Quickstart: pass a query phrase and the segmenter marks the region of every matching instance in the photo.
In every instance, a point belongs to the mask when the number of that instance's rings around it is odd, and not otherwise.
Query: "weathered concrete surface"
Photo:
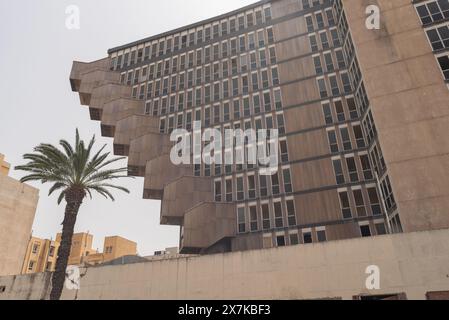
[[[77,291],[64,291],[63,299],[307,299],[337,297],[349,299],[358,294],[388,294],[405,292],[408,299],[424,299],[428,291],[449,291],[449,230],[382,236],[371,238],[336,241],[326,243],[294,246],[279,248],[156,261],[119,266],[109,266],[86,269],[82,269],[81,289]],[[0,278],[0,287],[5,286],[5,291],[0,294],[0,299],[41,299],[48,296],[50,273],[31,276],[14,276]],[[365,286],[367,275],[365,271],[369,265],[377,265],[381,272],[381,290],[368,291]]]

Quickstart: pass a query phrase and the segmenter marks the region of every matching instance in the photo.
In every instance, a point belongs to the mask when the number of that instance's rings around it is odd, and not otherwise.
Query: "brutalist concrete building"
[[[89,107],[91,120],[100,121],[102,134],[114,139],[114,154],[128,156],[129,174],[145,178],[143,198],[162,200],[160,223],[180,227],[180,252],[205,254],[276,247],[396,233],[449,228],[449,90],[449,0],[412,1],[306,0],[265,0],[226,14],[109,50],[106,58],[90,63],[74,62],[70,78],[72,89],[79,93],[81,104]],[[182,128],[191,131],[194,121],[201,121],[203,129],[279,129],[279,169],[272,175],[262,175],[258,165],[185,164],[176,166],[169,159],[174,142],[169,139],[173,130]],[[376,26],[376,9],[380,9],[380,26]],[[223,158],[228,150],[215,150]]]

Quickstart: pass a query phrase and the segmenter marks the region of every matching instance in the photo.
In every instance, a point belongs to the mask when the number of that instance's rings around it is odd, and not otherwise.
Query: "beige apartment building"
[[[32,226],[39,197],[39,191],[8,176],[9,172],[10,166],[4,159],[4,155],[0,154],[0,275],[9,275],[20,274],[26,251],[27,244],[32,232]]]
[[[73,235],[71,252],[69,258],[69,265],[95,265],[110,261],[128,255],[137,255],[137,244],[127,239],[118,236],[106,237],[104,241],[104,245],[102,253],[92,248],[93,235],[86,233],[78,233]],[[58,233],[55,241],[33,237],[29,241],[22,270],[22,274],[29,274],[46,272],[55,270],[57,255],[60,244],[61,234]]]
[[[449,105],[449,51],[448,30],[449,6],[447,0],[414,1],[408,0],[374,1],[380,10],[380,29],[367,28],[366,0],[264,0],[229,13],[161,34],[110,49],[106,58],[90,63],[74,62],[70,78],[73,91],[78,92],[81,104],[89,107],[91,119],[100,122],[102,135],[113,138],[114,154],[128,156],[129,175],[145,177],[143,198],[161,200],[160,224],[180,226],[180,254],[205,254],[296,245],[400,233],[449,228]],[[193,121],[201,121],[203,128],[214,128],[223,133],[228,129],[278,129],[280,134],[278,171],[270,176],[261,175],[261,165],[175,165],[170,162],[170,134],[177,128],[192,132]],[[225,157],[239,150],[216,150],[217,157]]]

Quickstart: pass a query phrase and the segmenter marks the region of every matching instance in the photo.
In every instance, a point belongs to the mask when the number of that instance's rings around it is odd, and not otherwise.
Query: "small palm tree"
[[[34,153],[23,155],[24,160],[29,160],[28,164],[14,168],[30,173],[21,179],[22,182],[39,181],[44,184],[49,183],[53,184],[49,192],[49,196],[56,191],[60,192],[58,200],[58,204],[65,200],[66,204],[64,217],[62,235],[54,273],[52,277],[52,288],[50,296],[50,300],[59,300],[62,292],[70,253],[74,228],[80,206],[87,195],[92,199],[92,190],[115,202],[115,200],[109,189],[117,189],[129,193],[126,188],[110,184],[110,180],[127,177],[127,168],[107,169],[105,167],[124,158],[122,157],[108,160],[110,153],[103,153],[106,144],[94,156],[92,151],[95,141],[95,135],[91,140],[88,146],[80,139],[78,130],[76,130],[76,141],[73,147],[65,140],[60,141],[63,151],[50,144],[42,144],[34,148]]]

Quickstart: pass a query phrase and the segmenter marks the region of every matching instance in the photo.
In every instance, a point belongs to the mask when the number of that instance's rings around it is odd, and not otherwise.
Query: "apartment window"
[[[163,133],[161,134],[165,133],[166,124],[166,120],[165,118],[161,118],[160,121],[160,130],[159,128],[160,133]]]
[[[35,254],[39,252],[40,245],[38,243],[34,243],[32,249],[32,253]]]
[[[281,140],[280,143],[280,149],[281,159],[282,163],[287,163],[289,160],[287,144],[287,141],[285,140]]]
[[[278,228],[283,228],[284,226],[281,202],[275,202],[274,205],[275,227]]]
[[[354,98],[346,98],[346,100],[348,107],[350,115],[350,118],[353,119],[353,120],[358,118],[359,116],[357,108],[355,102]]]
[[[271,9],[272,8],[268,7],[264,9],[265,21],[270,21],[272,18]]]
[[[319,90],[320,96],[321,98],[325,98],[328,97],[327,90],[324,78],[320,78],[322,79],[317,79],[317,82]]]
[[[290,241],[290,245],[298,245],[299,243],[299,238],[297,233],[292,233],[289,235]]]
[[[320,32],[320,39],[322,44],[322,48],[324,49],[328,49],[329,48],[329,44],[327,34],[326,32],[322,32],[321,34]]]
[[[326,124],[331,124],[335,121],[333,121],[333,117],[330,105],[329,103],[322,104],[323,110],[325,121]]]
[[[275,64],[277,63],[277,60],[275,48],[274,46],[269,48],[270,64],[274,65]]]
[[[278,173],[276,173],[271,176],[272,191],[273,195],[276,195],[280,193],[279,178],[279,177]]]
[[[259,59],[260,65],[261,67],[265,67],[267,66],[266,51],[263,49],[259,51]]]
[[[309,244],[313,242],[312,237],[312,233],[308,231],[307,232],[303,232],[303,243],[305,244]]]
[[[257,68],[256,52],[252,52],[251,54],[250,52],[250,62],[251,70],[253,70]]]
[[[253,97],[253,102],[254,112],[255,114],[259,114],[260,112],[260,96],[257,94],[256,93]]]
[[[340,205],[341,205],[342,215],[344,219],[351,219],[352,217],[352,216],[349,199],[348,194],[346,191],[339,193]]]
[[[233,198],[232,189],[232,179],[227,179],[226,182],[226,202],[232,202]]]
[[[347,168],[348,166],[348,171],[351,183],[352,182],[358,182],[359,180],[357,169],[354,157],[348,157],[347,159],[346,157]]]
[[[297,224],[296,217],[296,213],[295,209],[294,202],[293,200],[287,200],[286,203],[287,213],[288,225],[290,226],[294,226]]]
[[[285,168],[287,169],[283,169],[284,188],[284,189],[286,193],[290,193],[293,191],[292,186],[292,184],[290,170],[289,168]]]
[[[260,196],[264,197],[268,195],[267,178],[267,176],[265,175],[259,175],[260,185]]]
[[[336,75],[331,75],[333,76],[329,76],[329,80],[332,94],[334,96],[338,96],[340,94],[340,90],[338,86],[338,83]]]
[[[330,130],[326,133],[328,133],[328,137],[331,153],[338,153],[339,151],[339,149],[336,135],[335,130]]]
[[[449,26],[446,25],[432,29],[427,30],[426,32],[430,42],[433,49],[434,50],[440,50],[449,47]]]
[[[314,35],[310,35],[309,38],[310,45],[311,47],[311,51],[313,52],[317,52],[319,48],[318,49],[317,39],[316,41],[316,36]]]
[[[352,145],[348,129],[347,127],[342,127],[344,128],[340,128],[341,138],[342,138],[343,146],[344,150],[347,151],[352,149]]]
[[[275,106],[276,110],[281,110],[283,107],[281,93],[282,92],[278,89],[279,90],[274,90],[274,98]]]
[[[282,247],[286,245],[285,238],[285,236],[283,235],[279,235],[277,236],[276,237],[277,245],[278,247]]]
[[[262,222],[263,228],[264,230],[271,229],[271,223],[269,209],[269,205],[267,204],[262,204]]]
[[[35,261],[30,261],[28,265],[28,270],[31,271],[35,268],[34,267]]]
[[[327,241],[326,230],[324,229],[320,230],[318,230],[316,231],[317,235],[317,238],[318,242],[325,242]]]
[[[223,108],[223,120],[225,121],[229,121],[230,119],[230,108],[229,103],[224,103]]]
[[[346,68],[346,64],[342,50],[335,50],[335,54],[337,59],[337,62],[339,69],[344,69]]]
[[[347,73],[341,73],[340,75],[343,85],[344,92],[347,94],[351,93],[352,89],[351,84],[349,77]]]
[[[318,29],[321,29],[325,27],[323,18],[322,13],[319,12],[315,14],[315,16],[317,23]]]
[[[333,55],[329,52],[324,54],[324,59],[326,64],[326,68],[328,72],[333,72],[335,68],[334,67],[332,56]]]
[[[273,85],[279,85],[280,81],[279,80],[278,69],[277,67],[273,67],[271,70],[272,76],[272,81]]]
[[[370,163],[368,156],[369,155],[360,155],[360,159],[362,167],[364,178],[365,180],[369,180],[373,179],[373,176]]]
[[[237,200],[239,201],[244,200],[244,190],[243,181],[243,177],[237,177],[236,182],[237,189],[236,187],[237,193]]]
[[[217,202],[221,202],[222,200],[222,198],[221,181],[215,181],[215,201]]]
[[[257,208],[256,206],[252,206],[249,208],[250,216],[250,227],[252,232],[257,231],[258,231],[258,221],[257,212]]]
[[[315,67],[316,74],[319,75],[323,73],[323,67],[322,69],[321,59],[319,55],[318,55],[313,58]]]
[[[315,31],[314,30],[314,26],[312,16],[306,16],[305,18],[308,31],[311,32]]]
[[[387,175],[381,184],[382,192],[385,200],[385,204],[387,208],[387,210],[389,210],[393,209],[396,205],[390,180],[388,175]]]
[[[370,227],[369,225],[362,225],[364,226],[360,226],[361,236],[364,237],[369,237],[371,236],[371,232]]]
[[[387,229],[386,231],[385,223],[383,222],[377,222],[379,223],[375,223],[375,227],[377,235],[383,235],[387,234]]]
[[[365,147],[365,142],[362,130],[360,125],[354,125],[353,128],[353,130],[356,142],[358,148],[361,148]]]
[[[439,21],[449,17],[449,2],[446,0],[439,0],[437,1],[433,1],[416,7],[419,15],[423,24],[425,25],[430,23]]]
[[[366,215],[366,210],[362,192],[361,188],[356,190],[353,190],[353,194],[356,207],[357,216],[360,217],[365,217]]]
[[[345,183],[345,178],[343,172],[341,161],[340,159],[335,159],[337,160],[333,160],[333,165],[337,184],[340,185]]]
[[[239,233],[245,233],[246,231],[246,225],[245,208],[243,207],[241,207],[237,209],[238,221],[238,227]]]
[[[265,46],[265,34],[263,30],[261,30],[257,32],[257,36],[258,42],[259,47],[261,47]]]
[[[382,212],[378,195],[377,191],[375,187],[369,187],[371,188],[367,188],[367,190],[370,202],[372,213],[374,215],[380,215],[383,213]]]
[[[446,53],[445,55],[441,56],[440,55],[437,59],[439,63],[441,69],[443,73],[445,80],[449,80],[449,57]]]

